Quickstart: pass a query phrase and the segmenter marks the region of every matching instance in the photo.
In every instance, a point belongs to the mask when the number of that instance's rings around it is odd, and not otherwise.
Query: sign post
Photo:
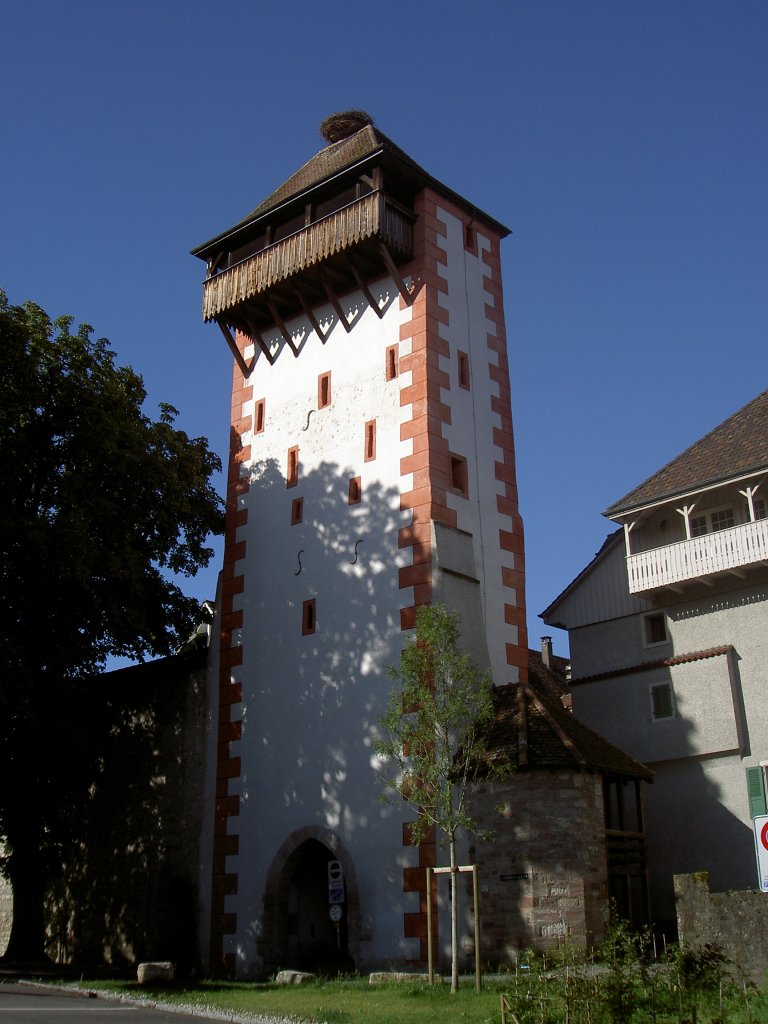
[[[768,892],[768,815],[754,817],[753,823],[754,828],[757,865],[759,886],[762,892]]]

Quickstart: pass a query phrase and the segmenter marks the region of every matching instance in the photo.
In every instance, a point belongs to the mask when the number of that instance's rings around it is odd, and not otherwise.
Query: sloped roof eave
[[[557,628],[568,629],[566,625],[552,620],[551,616],[566,597],[570,595],[597,566],[607,555],[616,543],[623,538],[624,531],[620,528],[609,534],[593,558],[550,604],[539,616],[546,624]]]
[[[691,493],[768,470],[768,390],[761,393],[688,447],[640,484],[611,505],[603,514],[610,518],[666,501],[687,493]]]
[[[630,515],[635,515],[664,505],[674,501],[680,501],[697,494],[729,484],[733,484],[768,473],[768,463],[760,463],[753,468],[737,474],[728,474],[701,482],[695,486],[661,495],[651,500],[635,504],[629,503],[625,505],[616,504],[610,507],[602,513],[608,519],[615,521]]]

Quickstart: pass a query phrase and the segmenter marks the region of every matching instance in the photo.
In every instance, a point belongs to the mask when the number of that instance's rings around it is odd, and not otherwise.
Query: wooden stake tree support
[[[427,906],[427,931],[429,984],[434,985],[434,961],[432,907],[433,883],[433,875],[446,874],[450,875],[452,871],[463,873],[471,872],[473,877],[474,931],[476,990],[479,994],[482,987],[480,960],[479,891],[477,865],[467,865],[454,868],[448,867],[426,867]]]

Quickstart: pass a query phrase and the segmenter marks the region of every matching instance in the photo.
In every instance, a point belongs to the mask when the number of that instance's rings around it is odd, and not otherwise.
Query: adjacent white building
[[[765,769],[768,753],[768,391],[763,393],[607,510],[605,515],[619,526],[580,575],[541,614],[547,624],[569,630],[574,714],[654,772],[656,781],[645,793],[652,911],[658,921],[674,919],[672,874],[708,870],[713,891],[757,886],[752,818],[766,811]]]

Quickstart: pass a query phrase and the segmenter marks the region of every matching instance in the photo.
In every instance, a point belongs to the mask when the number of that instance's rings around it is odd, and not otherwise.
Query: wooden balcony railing
[[[207,322],[242,303],[262,295],[277,284],[319,263],[369,240],[381,242],[394,253],[408,258],[412,253],[413,245],[412,217],[389,201],[381,191],[375,191],[284,238],[252,256],[206,280],[204,284],[203,315]]]
[[[682,541],[627,556],[626,560],[630,593],[639,593],[691,580],[768,560],[768,520],[764,519],[711,533],[689,540]]]

